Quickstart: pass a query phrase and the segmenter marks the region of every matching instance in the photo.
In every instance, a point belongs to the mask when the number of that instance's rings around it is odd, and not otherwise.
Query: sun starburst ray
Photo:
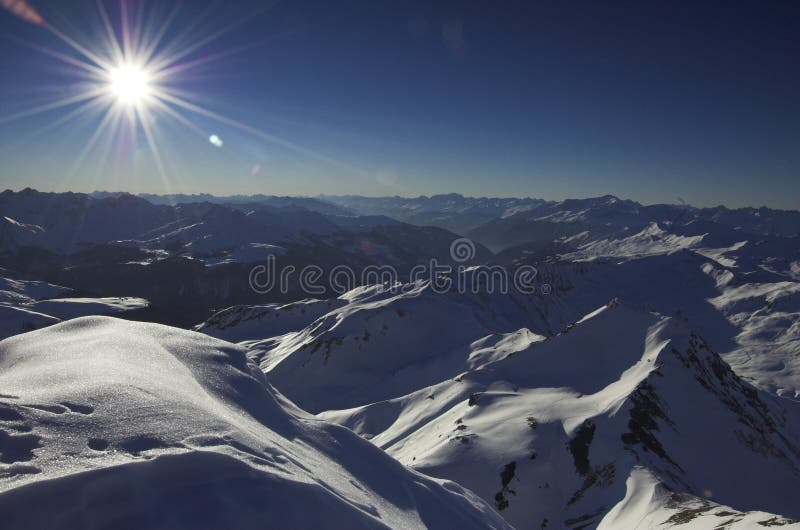
[[[77,154],[71,175],[79,170],[91,154],[104,168],[105,156],[96,156],[99,150],[107,153],[113,144],[123,142],[119,147],[122,157],[139,151],[139,138],[143,138],[146,150],[165,188],[170,188],[176,175],[168,175],[172,139],[163,137],[163,127],[177,125],[217,147],[222,147],[222,142],[216,134],[203,128],[196,118],[206,118],[212,122],[242,131],[256,138],[308,158],[363,176],[367,173],[347,163],[215,111],[213,98],[183,88],[181,74],[266,43],[272,36],[230,48],[203,53],[210,45],[272,7],[275,1],[222,25],[211,18],[215,8],[225,6],[224,2],[219,2],[200,12],[181,30],[174,24],[182,10],[180,3],[169,9],[145,12],[138,3],[137,8],[126,2],[120,2],[115,12],[119,25],[115,24],[103,0],[96,0],[97,17],[93,21],[95,36],[100,45],[95,48],[71,36],[81,34],[66,20],[60,21],[58,26],[49,21],[41,24],[71,49],[66,53],[23,41],[26,46],[57,59],[68,69],[66,75],[86,79],[77,91],[0,118],[3,123],[77,105],[49,124],[54,128],[74,120],[88,118],[95,119],[93,132]],[[237,157],[235,150],[225,149],[226,155]]]
[[[147,110],[142,107],[138,107],[135,109],[143,131],[159,175],[166,190],[170,190],[171,186],[169,182],[169,178],[162,159],[157,143],[154,138],[153,129],[150,116]]]
[[[346,163],[304,147],[275,135],[261,130],[236,120],[222,115],[194,104],[178,96],[172,94],[170,90],[165,88],[159,91],[156,97],[170,102],[192,112],[211,118],[219,122],[239,129],[262,139],[293,151],[304,156],[321,161],[340,168],[363,176],[367,173]]]
[[[71,47],[83,55],[88,59],[101,68],[107,70],[114,66],[112,64],[98,55],[92,52],[51,24],[47,24],[46,27],[50,31]]]
[[[269,37],[264,39],[254,42],[218,52],[175,64],[166,66],[154,72],[154,79],[168,78],[185,71],[223,59],[263,45],[275,37]]]
[[[216,2],[207,7],[190,22],[176,35],[172,37],[158,53],[155,53],[155,45],[152,55],[146,58],[149,64],[153,65],[154,69],[159,69],[155,66],[167,58],[177,53],[183,48],[188,45],[186,41],[189,40],[192,34],[200,25],[214,10],[220,3]]]
[[[132,49],[131,26],[127,7],[129,3],[125,2],[120,2],[120,8],[122,39],[123,60],[128,61],[132,54]]]
[[[0,153],[14,152],[19,146],[28,144],[45,132],[55,129],[64,124],[80,117],[86,116],[94,111],[107,106],[107,102],[99,98],[95,98],[84,102],[67,113],[54,120],[49,122],[11,143],[5,145],[0,149]]]
[[[154,108],[162,112],[171,117],[203,138],[207,138],[207,133],[197,125],[181,114],[178,111],[162,102],[159,98],[154,98],[153,103]]]
[[[181,4],[177,2],[167,16],[160,25],[159,30],[150,38],[145,39],[145,46],[140,54],[141,60],[146,63],[150,62],[155,51],[162,41],[167,31],[171,26],[173,22],[176,18],[180,10]]]
[[[112,105],[107,108],[104,116],[85,146],[79,153],[74,162],[69,175],[74,175],[80,167],[85,158],[95,146],[98,141],[105,132],[108,126],[119,118],[119,108],[113,105]]]
[[[64,97],[51,102],[42,104],[35,107],[31,108],[8,115],[0,117],[0,123],[7,123],[19,119],[29,117],[49,111],[64,107],[101,96],[104,92],[104,89],[98,88],[70,96]]]
[[[152,62],[154,70],[160,70],[175,63],[183,58],[188,56],[197,50],[218,39],[224,35],[247,21],[251,17],[247,17],[233,23],[184,48],[178,52],[158,58],[154,58]]]
[[[10,40],[34,50],[60,60],[65,63],[81,69],[90,74],[94,74],[95,78],[100,79],[104,73],[103,69],[92,64],[87,63],[65,54],[51,49],[47,47],[35,44],[18,37],[10,35],[4,36]]]
[[[124,60],[123,52],[120,46],[107,12],[101,0],[95,0],[105,34],[106,44],[116,64],[122,63]]]

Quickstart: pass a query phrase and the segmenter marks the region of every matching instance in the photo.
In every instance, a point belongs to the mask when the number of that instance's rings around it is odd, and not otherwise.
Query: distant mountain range
[[[586,199],[570,199],[562,201],[547,201],[539,199],[473,198],[452,194],[428,197],[410,198],[393,197],[375,198],[352,196],[325,196],[320,199],[340,205],[360,214],[384,215],[415,224],[439,226],[479,241],[496,252],[517,245],[574,235],[587,230],[609,234],[625,231],[638,231],[653,222],[676,226],[688,226],[700,223],[711,223],[756,235],[789,237],[800,235],[800,211],[751,208],[729,209],[723,206],[708,208],[697,208],[686,205],[668,205],[664,204],[645,206],[633,201],[620,199],[611,195]]]
[[[151,301],[147,314],[158,312],[160,320],[187,326],[207,317],[209,310],[229,305],[262,299],[248,284],[248,273],[253,264],[265,262],[268,256],[276,257],[280,267],[314,265],[328,269],[344,264],[357,272],[370,265],[389,264],[404,272],[433,258],[451,263],[450,245],[458,236],[441,228],[412,225],[383,216],[342,215],[342,208],[315,200],[272,198],[263,201],[205,202],[155,204],[140,197],[121,193],[92,195],[72,193],[45,193],[27,189],[0,193],[0,264],[25,279],[35,279],[68,286],[84,296],[141,296]],[[493,255],[484,246],[476,245],[475,258],[484,263]],[[291,293],[274,293],[275,299],[291,300],[301,295],[293,283]]]
[[[793,210],[777,210],[764,207],[731,209],[724,206],[699,208],[683,204],[666,204],[646,205],[608,195],[594,198],[553,201],[531,198],[476,198],[453,194],[422,196],[416,198],[355,196],[283,197],[263,195],[240,195],[221,197],[206,195],[162,195],[142,194],[138,196],[156,204],[174,204],[198,202],[210,202],[220,204],[257,204],[298,207],[328,215],[351,216],[383,216],[414,225],[439,227],[480,242],[496,252],[516,246],[552,240],[559,237],[568,237],[591,229],[597,235],[614,235],[622,231],[637,232],[652,223],[691,229],[711,224],[754,235],[792,237],[800,236],[800,212]],[[92,196],[103,197],[119,195],[106,192],[95,192]]]

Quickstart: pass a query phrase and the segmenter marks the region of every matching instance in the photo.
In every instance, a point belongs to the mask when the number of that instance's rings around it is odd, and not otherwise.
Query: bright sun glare
[[[147,97],[150,91],[149,83],[151,78],[144,69],[138,66],[129,64],[125,64],[118,67],[114,68],[109,71],[110,85],[110,90],[120,103],[131,105],[137,104]]]
[[[96,5],[104,34],[90,35],[86,42],[79,41],[43,19],[36,13],[21,14],[13,9],[14,13],[37,25],[43,26],[81,57],[37,45],[30,46],[68,64],[68,72],[82,81],[66,94],[58,93],[57,99],[6,116],[0,115],[0,123],[68,107],[75,107],[47,126],[66,123],[75,118],[87,114],[102,116],[86,144],[76,156],[72,172],[76,171],[90,154],[98,155],[102,164],[107,163],[112,143],[129,139],[121,127],[122,123],[135,127],[134,133],[142,132],[159,175],[166,183],[170,179],[157,141],[158,125],[166,122],[182,124],[215,147],[223,148],[223,140],[193,121],[190,117],[198,116],[245,132],[298,153],[350,171],[364,172],[347,164],[218,113],[199,104],[198,96],[184,88],[179,90],[175,86],[181,79],[181,73],[238,53],[239,47],[207,54],[202,51],[211,43],[261,12],[257,10],[243,19],[230,23],[205,35],[196,30],[197,24],[217,24],[207,19],[212,11],[208,10],[191,22],[171,39],[167,39],[173,20],[180,13],[180,2],[167,15],[162,23],[156,23],[158,10],[139,20],[131,20],[126,11],[127,2],[119,2],[119,28],[112,24],[104,2],[97,0]],[[26,5],[24,1],[0,0],[0,9],[11,1],[11,5]]]

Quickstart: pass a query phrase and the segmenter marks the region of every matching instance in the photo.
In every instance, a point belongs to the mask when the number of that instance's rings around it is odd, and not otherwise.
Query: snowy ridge
[[[495,505],[510,522],[519,527],[537,527],[545,522],[570,527],[569,520],[594,525],[625,495],[623,480],[638,466],[645,466],[667,489],[701,497],[745,511],[762,510],[799,517],[791,492],[800,475],[800,409],[792,402],[779,403],[740,380],[702,340],[671,321],[624,306],[613,305],[594,313],[562,334],[447,381],[392,400],[348,410],[325,412],[320,417],[339,422],[359,432],[402,462],[435,476],[446,477],[465,485]]]
[[[206,321],[198,325],[193,329],[214,337],[234,342],[240,342],[285,334],[304,327],[324,314],[345,304],[345,300],[341,299],[324,300],[307,299],[287,304],[269,304],[258,306],[232,306],[216,313]]]
[[[62,297],[72,289],[40,281],[31,281],[0,277],[0,340],[21,333],[27,332],[54,324],[66,319],[89,315],[112,314],[146,308],[150,302],[140,298],[74,298]],[[0,269],[0,273],[8,275],[8,271]]]
[[[62,298],[37,301],[32,304],[33,309],[56,317],[64,320],[83,316],[98,315],[108,315],[145,308],[150,303],[145,299],[133,297],[110,297],[106,298]]]
[[[672,234],[665,231],[656,223],[651,223],[641,231],[628,237],[620,239],[604,239],[588,243],[579,247],[577,251],[564,255],[562,259],[574,260],[579,261],[584,259],[588,261],[602,257],[629,258],[634,258],[660,254],[665,254],[685,249],[697,247],[702,243],[705,235],[691,236],[684,236]]]
[[[430,479],[406,469],[351,432],[307,416],[275,392],[239,347],[198,334],[158,325],[127,322],[105,317],[85,317],[0,342],[0,505],[6,526],[17,528],[85,528],[98,526],[120,528],[235,528],[271,526],[275,521],[292,528],[344,527],[395,528],[451,527],[478,528],[506,528],[502,519],[475,496],[454,483]]]
[[[492,336],[518,332],[527,323],[541,330],[549,328],[544,301],[538,298],[480,292],[473,295],[438,294],[427,280],[393,289],[388,286],[374,286],[356,289],[340,297],[336,307],[298,331],[247,343],[254,358],[286,395],[306,411],[317,412],[332,408],[346,408],[401,396],[418,388],[443,381],[492,357],[481,351],[483,344],[478,339],[501,340]],[[246,327],[241,340],[253,338],[252,327]],[[237,341],[235,328],[226,333],[227,338]],[[504,343],[512,350],[514,339],[506,338]]]
[[[298,331],[244,343],[278,389],[284,389],[300,406],[353,430],[404,463],[433,476],[451,479],[473,490],[517,527],[593,527],[633,516],[670,525],[685,520],[700,529],[709,524],[711,513],[730,513],[725,529],[764,521],[787,522],[771,513],[799,517],[790,493],[800,477],[800,409],[797,404],[763,393],[735,375],[703,339],[690,331],[691,319],[666,317],[617,300],[574,319],[574,323],[540,336],[535,330],[549,329],[570,314],[570,289],[553,299],[477,296],[481,304],[470,302],[471,295],[433,292],[423,283],[406,286],[401,294],[374,287],[357,289],[337,301],[345,303]],[[639,470],[652,476],[659,492],[649,503],[626,503],[626,480]],[[236,325],[226,331],[235,338]],[[258,330],[247,328],[248,339]],[[582,274],[568,280],[582,282]]]
[[[780,516],[758,511],[742,512],[692,495],[677,493],[663,487],[655,477],[644,468],[635,467],[626,481],[626,496],[606,515],[598,526],[598,530],[611,530],[621,528],[633,530],[642,530],[659,526],[670,528],[687,527],[697,530],[715,530],[726,529],[731,530],[768,527],[799,528],[800,524]]]
[[[735,264],[728,266],[709,258],[697,249],[687,249],[633,258],[595,259],[591,261],[539,265],[540,277],[552,284],[562,307],[569,309],[564,318],[575,319],[613,297],[688,322],[715,347],[736,372],[763,389],[793,398],[800,395],[800,328],[797,324],[800,314],[799,284],[788,271],[789,261],[765,260],[749,261],[743,251],[747,246],[742,246]],[[749,258],[757,256],[751,251]],[[725,257],[734,259],[728,252]]]
[[[62,295],[70,291],[68,288],[40,281],[19,280],[7,277],[0,277],[0,303],[6,303],[27,304],[32,303],[37,300],[51,298]],[[0,273],[4,276],[8,275],[8,271],[0,269]]]
[[[39,235],[43,233],[43,229],[37,225],[21,223],[14,219],[7,216],[0,215],[0,251],[12,251],[21,246],[29,245],[36,240]]]

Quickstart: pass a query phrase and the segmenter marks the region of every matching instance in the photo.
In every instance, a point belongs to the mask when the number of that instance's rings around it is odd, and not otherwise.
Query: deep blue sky
[[[197,131],[162,116],[157,117],[157,143],[167,175],[160,176],[144,134],[106,134],[79,164],[76,158],[100,122],[99,114],[83,114],[41,132],[35,131],[67,114],[75,105],[4,123],[3,117],[77,91],[71,67],[18,42],[22,40],[79,57],[45,28],[0,13],[0,55],[0,187],[81,190],[105,189],[156,192],[409,195],[449,192],[487,196],[582,197],[610,193],[648,203],[685,201],[698,205],[800,207],[800,3],[788,1],[734,2],[445,2],[359,1],[283,2],[257,13],[267,2],[221,2],[188,34],[187,43],[195,42],[249,13],[249,20],[193,53],[186,61],[248,45],[254,46],[170,77],[168,84],[189,94],[199,105],[253,128],[246,131],[185,112]],[[47,21],[95,52],[104,50],[95,3],[32,2]],[[179,12],[165,39],[178,37],[207,4],[192,0]],[[162,21],[170,3],[128,1],[130,9]],[[119,1],[105,3],[119,31]],[[255,130],[282,138],[298,149],[270,141]],[[213,133],[225,142],[219,149],[206,140]]]

